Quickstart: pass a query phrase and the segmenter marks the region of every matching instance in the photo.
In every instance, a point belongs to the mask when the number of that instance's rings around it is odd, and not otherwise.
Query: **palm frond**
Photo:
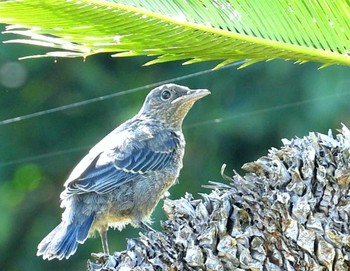
[[[123,1],[71,0],[21,0],[0,2],[0,22],[8,24],[4,33],[18,34],[23,37],[6,42],[30,44],[59,49],[60,51],[49,52],[44,56],[61,57],[85,57],[99,53],[113,52],[113,56],[125,56],[146,55],[156,57],[147,64],[178,60],[186,60],[187,64],[201,61],[220,60],[219,66],[243,59],[249,59],[246,65],[260,61],[279,58],[294,60],[299,63],[310,61],[320,62],[326,66],[334,64],[350,65],[349,49],[350,31],[349,15],[350,11],[349,1],[344,0],[332,1],[278,0],[263,1],[259,0],[203,0],[193,1],[177,0],[169,1],[159,0],[155,1],[143,0]]]

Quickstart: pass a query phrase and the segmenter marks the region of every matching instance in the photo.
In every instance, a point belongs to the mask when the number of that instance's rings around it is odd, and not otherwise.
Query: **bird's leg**
[[[108,226],[103,226],[98,230],[101,238],[103,253],[92,253],[91,256],[96,259],[99,264],[104,264],[108,262],[109,256],[109,251],[107,235]]]
[[[102,244],[103,252],[105,255],[109,255],[109,250],[107,234],[108,227],[103,227],[99,229],[99,232],[101,239]]]
[[[144,231],[149,232],[156,232],[150,225],[144,222],[140,222],[139,224],[140,228],[142,228]]]

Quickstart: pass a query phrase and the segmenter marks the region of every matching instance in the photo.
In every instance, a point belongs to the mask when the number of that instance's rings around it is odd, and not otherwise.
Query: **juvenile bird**
[[[84,243],[86,239],[96,231],[100,234],[104,254],[109,255],[109,251],[107,239],[107,231],[110,226],[122,229],[124,225],[129,223],[136,227],[150,229],[149,222],[152,212],[163,195],[175,182],[182,167],[182,160],[184,155],[185,141],[182,131],[182,122],[195,101],[211,93],[205,89],[192,90],[184,86],[172,84],[166,84],[152,90],[147,96],[139,113],[119,126],[95,145],[73,170],[64,185],[65,189],[61,194],[61,207],[66,209],[62,215],[62,222],[43,239],[38,246],[37,255],[49,260],[68,258],[75,252],[79,243]]]

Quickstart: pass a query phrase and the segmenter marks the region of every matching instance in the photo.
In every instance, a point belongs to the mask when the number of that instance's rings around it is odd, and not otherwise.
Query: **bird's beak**
[[[205,89],[194,89],[196,90],[189,89],[186,94],[185,94],[178,98],[172,101],[172,104],[176,103],[180,101],[191,101],[195,102],[195,101],[204,97],[212,93],[209,90]]]

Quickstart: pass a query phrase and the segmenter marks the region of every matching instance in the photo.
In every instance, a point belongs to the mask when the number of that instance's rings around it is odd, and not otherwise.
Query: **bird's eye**
[[[164,100],[168,100],[171,96],[171,94],[169,90],[164,90],[161,94],[161,98]]]

